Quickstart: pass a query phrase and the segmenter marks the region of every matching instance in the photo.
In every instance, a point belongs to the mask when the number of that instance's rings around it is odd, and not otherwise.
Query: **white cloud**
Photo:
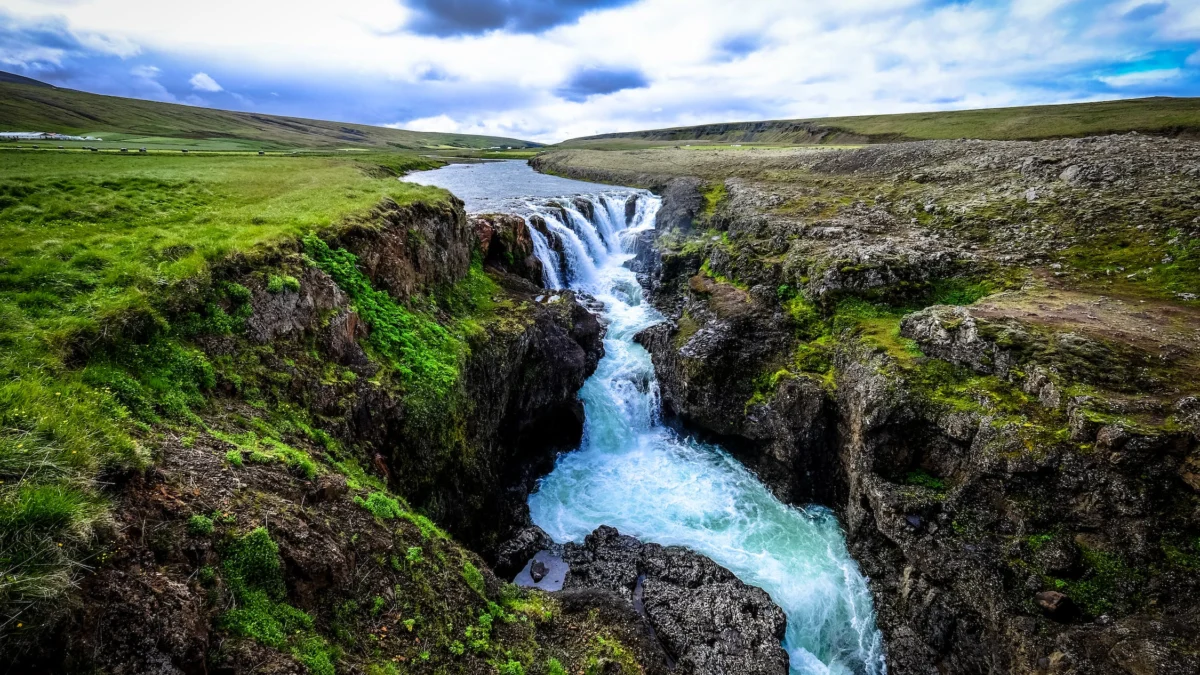
[[[1152,85],[1176,79],[1182,75],[1183,71],[1177,67],[1169,69],[1161,69],[1130,73],[1119,75],[1098,77],[1100,81],[1112,87],[1124,87]]]
[[[131,70],[131,74],[139,78],[152,79],[156,79],[161,72],[161,71],[158,67],[151,65],[144,65],[136,67]]]
[[[1187,58],[1185,63],[1189,66],[1193,66],[1200,67],[1200,49]]]
[[[1096,78],[1097,64],[1128,63],[1129,54],[1143,54],[1163,47],[1130,42],[1120,15],[1133,0],[1025,0],[947,5],[933,10],[925,0],[842,0],[832,2],[689,0],[646,0],[618,9],[588,13],[577,23],[560,26],[540,35],[489,34],[443,39],[404,33],[408,12],[398,0],[340,0],[332,8],[323,0],[210,0],[204,3],[164,3],[159,0],[77,0],[68,11],[46,6],[45,0],[2,0],[8,13],[28,18],[62,17],[75,35],[104,35],[111,54],[137,46],[143,51],[222,72],[250,72],[264,84],[259,92],[236,87],[281,111],[290,101],[283,86],[301,82],[315,93],[337,84],[340,97],[353,92],[351,82],[385,83],[397,102],[384,119],[352,120],[366,122],[406,119],[403,128],[510,135],[544,142],[593,133],[727,120],[877,113],[1089,100],[1110,87],[1152,86],[1178,82],[1178,69]],[[639,69],[651,86],[593,97],[583,103],[566,102],[552,93],[573,71],[586,67]],[[1162,30],[1156,40],[1193,40],[1200,32],[1200,4],[1172,2],[1168,11],[1140,30]],[[761,36],[762,48],[735,60],[714,60],[717,45],[738,36]],[[195,93],[222,91],[221,86],[202,72],[189,80]],[[1187,62],[1198,65],[1200,52]]]
[[[461,132],[461,125],[448,115],[443,114],[436,116],[413,119],[406,122],[400,122],[383,125],[392,128],[416,131],[443,132],[452,132],[456,133]]]
[[[189,79],[189,83],[195,91],[212,92],[219,92],[224,89],[211,77],[205,73],[201,72],[197,72]]]

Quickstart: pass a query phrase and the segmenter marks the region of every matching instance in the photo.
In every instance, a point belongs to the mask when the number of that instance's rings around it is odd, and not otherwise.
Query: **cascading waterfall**
[[[525,223],[533,241],[535,257],[542,263],[544,285],[548,288],[555,289],[564,287],[560,275],[561,261],[556,251],[550,248],[549,243],[544,235],[533,226],[529,218],[525,216]]]
[[[579,450],[563,455],[529,500],[533,520],[557,541],[580,541],[602,523],[646,541],[686,546],[715,560],[747,583],[764,588],[789,616],[785,643],[793,674],[880,675],[886,672],[881,634],[875,626],[872,602],[866,582],[847,550],[835,516],[823,507],[798,508],[782,504],[749,472],[720,447],[690,439],[661,424],[657,384],[649,355],[632,337],[663,318],[643,300],[640,284],[623,263],[632,256],[622,252],[621,239],[653,227],[661,201],[650,193],[639,193],[632,217],[626,220],[626,193],[582,196],[593,205],[594,221],[563,201],[527,204],[561,240],[565,269],[545,237],[534,230],[535,253],[543,264],[547,286],[587,292],[603,302],[608,323],[604,357],[580,393],[586,411],[584,440]],[[557,218],[565,210],[569,225]]]

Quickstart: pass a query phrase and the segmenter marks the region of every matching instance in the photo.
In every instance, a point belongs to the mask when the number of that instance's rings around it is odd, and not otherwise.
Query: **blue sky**
[[[1200,96],[1200,0],[510,0],[213,0],[186,4],[148,0],[0,0],[0,69],[83,90],[198,105],[431,130],[497,134],[547,142],[596,133],[722,121],[881,113],[1080,101],[1154,95]]]

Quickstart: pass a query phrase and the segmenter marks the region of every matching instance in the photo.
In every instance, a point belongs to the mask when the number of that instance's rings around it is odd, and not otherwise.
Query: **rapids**
[[[493,164],[460,165],[414,175],[414,181],[450,188],[477,212],[499,206],[527,217],[542,216],[562,255],[533,227],[535,252],[544,265],[546,286],[587,293],[602,301],[607,328],[604,358],[580,392],[586,412],[584,439],[579,450],[563,454],[528,500],[533,521],[558,542],[579,541],[600,525],[609,525],[645,541],[685,546],[705,555],[734,572],[744,582],[763,588],[789,617],[784,643],[794,675],[839,674],[878,675],[886,672],[882,636],[875,624],[872,600],[864,577],[847,551],[838,520],[827,508],[814,505],[800,508],[784,504],[720,446],[698,441],[662,424],[657,383],[649,354],[632,339],[638,332],[664,319],[644,298],[636,276],[623,264],[633,256],[623,251],[628,234],[653,227],[660,200],[650,193],[542,176],[518,161]],[[594,218],[590,219],[571,203],[576,196],[591,202]],[[627,220],[625,202],[637,194],[633,216]]]

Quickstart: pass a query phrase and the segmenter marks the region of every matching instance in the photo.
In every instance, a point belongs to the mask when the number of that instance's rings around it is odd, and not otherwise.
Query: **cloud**
[[[1112,87],[1138,87],[1158,84],[1179,78],[1183,73],[1182,69],[1174,68],[1127,73],[1118,75],[1098,77],[1100,81]]]
[[[219,84],[210,76],[203,72],[196,72],[188,81],[194,90],[213,93],[223,91],[223,87]]]
[[[454,119],[447,115],[443,114],[435,116],[415,119],[406,122],[385,124],[386,127],[416,131],[437,132],[458,132],[460,125]]]
[[[443,37],[459,35],[479,35],[489,31],[500,30],[517,33],[537,33],[563,24],[572,23],[588,12],[619,7],[630,4],[636,0],[408,0],[407,5],[414,13],[407,26],[412,32]]]
[[[726,38],[715,45],[715,50],[718,56],[728,59],[733,59],[745,56],[762,49],[765,43],[762,35],[754,34],[740,34]]]
[[[135,77],[147,79],[156,79],[161,72],[161,69],[152,65],[141,65],[130,70],[131,74]]]
[[[325,0],[209,0],[204,3],[173,3],[169,18],[150,0],[70,0],[70,7],[41,0],[0,0],[0,68],[66,87],[116,95],[202,102],[269,113],[374,124],[405,121],[398,126],[501,135],[548,142],[595,133],[736,120],[777,119],[1083,101],[1130,95],[1200,96],[1200,3],[1171,0],[1154,16],[1138,6],[1164,4],[1157,0],[843,0],[832,2],[688,0],[623,0],[619,2],[530,0],[341,0],[331,9]],[[223,91],[196,90],[190,81],[200,71],[218,79]]]
[[[1169,6],[1167,2],[1150,2],[1137,5],[1124,14],[1123,18],[1130,21],[1141,21],[1162,14]]]
[[[623,90],[649,87],[649,82],[640,70],[629,68],[607,68],[591,67],[581,69],[572,74],[568,80],[554,91],[558,96],[569,101],[582,102],[594,96],[611,94]]]

